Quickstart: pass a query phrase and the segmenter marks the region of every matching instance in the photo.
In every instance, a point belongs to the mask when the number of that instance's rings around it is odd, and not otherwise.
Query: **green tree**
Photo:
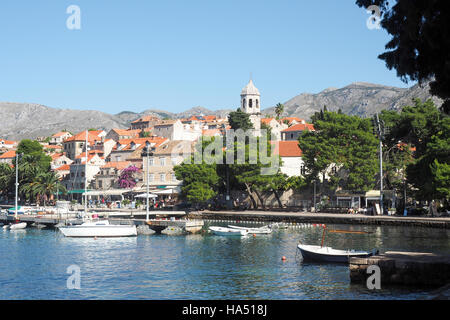
[[[308,170],[308,173],[306,177],[308,181],[313,181],[321,176],[323,182],[327,181],[328,185],[333,189],[339,186],[346,189],[353,190],[361,190],[365,191],[372,188],[375,183],[375,175],[378,170],[376,153],[378,144],[376,138],[373,134],[371,120],[324,110],[313,117],[313,123],[316,131],[305,131],[299,138],[299,146],[303,153],[303,159]],[[338,169],[333,174],[333,168]],[[328,175],[330,179],[325,178]]]
[[[36,175],[33,181],[27,183],[21,186],[21,192],[29,199],[36,199],[39,206],[40,201],[42,200],[45,207],[47,200],[53,200],[56,193],[59,192],[65,193],[66,191],[65,187],[61,183],[59,179],[54,172],[41,172]]]
[[[431,78],[435,78],[430,84],[430,92],[444,100],[442,110],[448,114],[450,110],[450,57],[448,53],[450,45],[450,39],[448,35],[450,16],[450,7],[446,1],[436,0],[397,0],[395,4],[388,0],[357,0],[356,4],[361,7],[367,8],[372,5],[379,6],[381,15],[381,25],[392,37],[385,47],[387,51],[378,56],[385,61],[388,68],[396,70],[399,77],[406,82],[410,80],[427,81]]]
[[[228,116],[228,120],[230,127],[234,130],[241,129],[245,131],[250,130],[248,129],[253,129],[253,125],[250,120],[249,114],[243,112],[239,107],[236,111],[232,112],[230,112]]]

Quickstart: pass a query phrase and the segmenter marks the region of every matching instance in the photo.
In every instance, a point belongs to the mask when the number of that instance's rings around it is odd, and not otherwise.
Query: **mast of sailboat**
[[[84,191],[85,198],[84,205],[84,213],[86,217],[87,215],[87,174],[88,156],[88,130],[86,130],[85,149],[85,155],[86,159],[85,166],[85,171],[84,178],[85,176]]]
[[[15,220],[17,220],[18,210],[18,175],[18,153],[16,153],[16,165],[15,172],[16,170],[15,183]]]

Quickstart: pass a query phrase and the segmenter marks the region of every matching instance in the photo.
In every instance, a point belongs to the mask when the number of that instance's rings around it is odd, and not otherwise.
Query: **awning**
[[[142,193],[144,194],[139,194],[133,197],[138,198],[147,198],[147,193]],[[155,194],[149,193],[148,196],[150,198],[155,198],[158,196]]]
[[[109,190],[90,190],[86,192],[86,195],[90,196],[94,196],[111,195],[121,195],[124,193],[130,191],[126,189],[111,189]],[[84,196],[84,192],[83,190],[83,194]]]
[[[68,192],[66,193],[71,194],[82,194],[86,191],[83,189],[76,189],[72,190],[68,190]],[[87,190],[88,192],[92,190]]]
[[[370,190],[366,192],[365,195],[366,198],[380,198],[380,190]]]

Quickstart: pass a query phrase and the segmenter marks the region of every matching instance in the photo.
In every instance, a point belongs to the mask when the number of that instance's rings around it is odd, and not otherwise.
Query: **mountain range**
[[[179,113],[173,113],[155,109],[151,109],[140,112],[124,111],[114,115],[99,111],[87,110],[59,109],[38,104],[6,102],[0,102],[0,138],[15,140],[26,138],[45,137],[62,130],[67,130],[74,133],[90,128],[104,129],[108,131],[112,128],[128,128],[131,122],[144,115],[153,115],[163,118],[185,118],[195,115],[216,115],[224,118],[231,110],[211,110],[201,107],[195,107]],[[443,101],[429,94],[429,84],[421,86],[417,84],[409,88],[401,88],[361,82],[356,82],[342,88],[328,88],[316,94],[302,93],[284,102],[285,107],[283,116],[296,117],[307,119],[326,105],[329,111],[336,111],[340,108],[343,113],[363,117],[368,117],[384,109],[395,110],[400,110],[403,105],[412,105],[412,98],[418,98],[425,100],[431,98],[439,107]],[[271,116],[275,115],[274,106],[261,110],[262,116]]]

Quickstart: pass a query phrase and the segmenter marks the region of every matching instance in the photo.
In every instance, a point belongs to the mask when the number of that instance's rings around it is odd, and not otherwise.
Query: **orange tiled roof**
[[[118,134],[122,136],[138,136],[141,130],[139,129],[134,130],[124,129],[111,129],[114,131]]]
[[[70,165],[66,164],[63,165],[59,167],[54,169],[54,170],[63,171],[70,171]]]
[[[131,143],[139,144],[140,146],[136,149],[140,149],[144,147],[146,142],[148,141],[150,143],[155,143],[155,147],[159,146],[160,145],[168,139],[166,138],[156,136],[152,137],[140,138],[120,139],[117,144],[114,148],[116,151],[118,145],[125,145],[125,147],[119,150],[130,150]]]
[[[203,119],[206,121],[212,121],[217,119],[218,118],[214,115],[206,115],[208,116],[203,116]]]
[[[281,131],[284,132],[301,131],[305,131],[305,130],[309,131],[313,131],[315,130],[313,124],[307,124],[309,123],[304,124],[300,123],[295,125],[294,125],[284,130]]]
[[[293,140],[295,141],[278,141],[279,145],[278,146],[279,155],[282,157],[300,157],[302,156],[302,152],[299,146],[297,141]]]
[[[77,141],[85,141],[86,139],[86,131],[83,131],[73,136],[68,138],[69,139],[64,140],[64,142]],[[96,131],[88,131],[88,142],[92,142],[99,141],[102,139],[98,136],[102,131],[103,130],[98,130]]]
[[[16,151],[14,150],[10,150],[6,152],[0,156],[0,159],[5,159],[14,158],[16,155]]]
[[[0,139],[0,142],[3,142],[3,144],[14,145],[12,144],[17,144],[17,142],[15,141],[11,141],[3,139]]]
[[[297,117],[285,117],[279,120],[282,121],[282,122],[286,120],[290,123],[292,123],[294,120],[300,123],[305,120]]]
[[[57,159],[65,154],[62,153],[56,153],[51,155],[52,160],[53,160]]]
[[[112,162],[108,162],[101,168],[115,168],[119,170],[122,170],[132,165],[133,164],[129,161],[114,161]]]
[[[268,125],[274,118],[264,118],[260,120],[262,121],[261,122]]]

